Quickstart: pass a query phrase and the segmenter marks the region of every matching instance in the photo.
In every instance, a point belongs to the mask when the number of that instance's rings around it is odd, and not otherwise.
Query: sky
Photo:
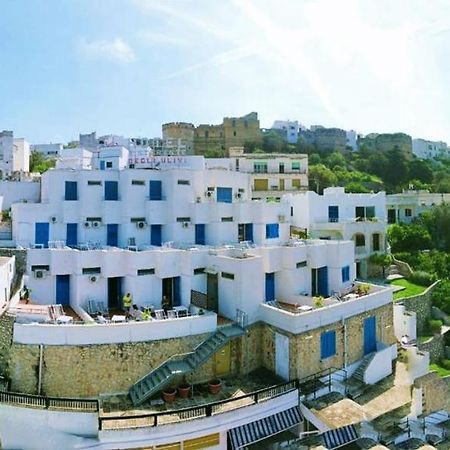
[[[258,111],[262,127],[270,127],[274,120],[297,120],[307,126],[315,124],[356,130],[361,133],[402,131],[420,138],[450,141],[450,1],[444,0],[109,0],[0,0],[0,129],[13,130],[16,137],[25,137],[30,143],[63,142],[78,138],[78,133],[116,134],[132,137],[153,137],[161,135],[161,124],[166,122],[221,123],[223,117],[238,117],[253,111]]]

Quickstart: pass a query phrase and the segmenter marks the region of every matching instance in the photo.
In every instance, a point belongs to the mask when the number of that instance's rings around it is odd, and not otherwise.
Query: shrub
[[[441,359],[440,364],[442,367],[448,370],[450,370],[450,359]]]
[[[432,284],[435,280],[435,276],[427,272],[423,271],[415,271],[409,276],[408,280],[413,283],[422,286],[426,287]]]
[[[443,324],[444,323],[440,320],[429,320],[428,323],[429,330],[434,334],[440,334],[441,332],[441,328]]]

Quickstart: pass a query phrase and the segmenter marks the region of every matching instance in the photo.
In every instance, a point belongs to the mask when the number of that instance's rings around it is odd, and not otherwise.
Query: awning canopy
[[[354,425],[349,425],[343,427],[325,432],[322,435],[326,448],[330,450],[335,449],[354,441],[358,439],[358,435],[356,429]]]
[[[302,416],[299,407],[297,406],[287,410],[245,425],[229,430],[228,434],[231,447],[233,450],[240,449],[246,446],[279,433],[296,425],[301,421]]]

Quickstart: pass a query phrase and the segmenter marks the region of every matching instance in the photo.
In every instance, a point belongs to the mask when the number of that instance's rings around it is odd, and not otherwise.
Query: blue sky
[[[270,0],[1,0],[0,22],[0,129],[9,129],[33,143],[66,141],[77,138],[79,132],[115,133],[130,136],[160,136],[162,123],[170,121],[189,121],[195,123],[220,123],[223,116],[238,116],[258,110],[262,126],[270,126],[275,119],[296,119],[307,125],[319,124],[357,130],[362,133],[404,131],[416,137],[450,141],[450,3],[446,0]]]

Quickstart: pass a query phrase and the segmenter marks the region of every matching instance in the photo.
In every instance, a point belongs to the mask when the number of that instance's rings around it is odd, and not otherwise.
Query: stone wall
[[[0,375],[8,379],[10,378],[9,373],[10,352],[12,343],[13,331],[14,317],[8,314],[4,314],[0,316]]]
[[[445,410],[450,412],[450,377],[442,378],[435,373],[431,372],[421,377],[416,379],[414,383],[414,387],[423,389],[423,414],[429,414],[441,410]]]
[[[431,317],[431,296],[433,292],[439,281],[435,281],[424,293],[414,296],[408,297],[401,299],[401,303],[405,305],[406,310],[416,312],[417,316],[417,334],[420,335],[426,334],[428,326],[428,321]]]
[[[418,343],[418,347],[420,351],[424,351],[429,352],[430,356],[430,363],[435,363],[440,361],[444,356],[445,352],[445,348],[444,335],[434,335],[430,340],[423,343]]]
[[[392,255],[393,262],[396,266],[399,273],[406,278],[408,278],[413,272],[411,268],[408,263],[398,260]]]

